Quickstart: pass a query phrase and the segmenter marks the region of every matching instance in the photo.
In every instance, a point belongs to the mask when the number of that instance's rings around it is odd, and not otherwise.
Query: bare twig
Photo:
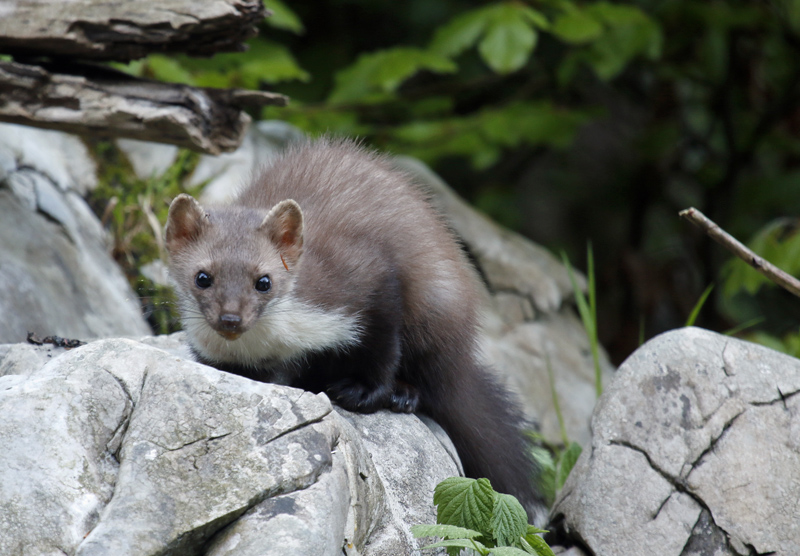
[[[800,281],[754,253],[698,210],[694,208],[688,208],[678,214],[705,231],[710,237],[771,280],[796,296],[800,297]]]

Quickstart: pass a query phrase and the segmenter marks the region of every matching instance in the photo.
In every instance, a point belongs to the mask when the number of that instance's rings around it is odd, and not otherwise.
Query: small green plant
[[[691,312],[686,322],[685,326],[689,327],[693,326],[701,310],[714,287],[711,283],[704,291],[701,295]]]
[[[540,468],[540,472],[537,484],[545,499],[548,506],[552,506],[558,493],[563,487],[569,475],[582,452],[582,448],[578,443],[566,440],[563,446],[557,446],[550,443],[538,433],[530,433],[530,436],[538,443],[531,449],[531,455]]]
[[[562,445],[556,445],[550,442],[540,433],[532,431],[528,433],[534,444],[531,449],[531,455],[540,468],[537,485],[544,496],[548,506],[552,506],[558,493],[561,489],[581,453],[582,449],[580,445],[569,440],[555,385],[550,357],[546,356],[546,362],[554,409],[559,423]]]
[[[589,338],[595,373],[595,380],[596,394],[598,398],[602,393],[602,369],[600,364],[597,322],[595,276],[592,245],[590,242],[587,246],[587,293],[585,294],[579,286],[566,254],[562,252],[562,259],[568,273],[581,319]]]
[[[181,150],[174,163],[163,174],[145,179],[138,179],[116,146],[108,142],[95,142],[93,148],[98,163],[100,182],[89,199],[90,205],[110,233],[112,240],[112,255],[122,269],[140,301],[145,318],[157,334],[170,333],[180,329],[179,321],[171,288],[156,284],[143,276],[140,270],[143,266],[166,257],[162,230],[172,198],[183,192],[196,193],[195,189],[187,191],[183,184],[199,160],[198,155],[189,151]]]
[[[437,525],[414,525],[411,529],[416,538],[441,536],[444,540],[422,547],[426,549],[445,547],[449,556],[456,556],[464,549],[483,556],[491,555],[498,556],[553,556],[553,552],[539,534],[547,532],[528,524],[528,517],[523,507],[514,497],[494,491],[488,479],[474,479],[459,477],[451,477],[438,484],[434,492],[434,503],[437,507]]]
[[[95,153],[98,160],[100,182],[89,200],[90,205],[110,232],[113,240],[112,254],[129,277],[136,277],[141,265],[164,257],[164,247],[161,233],[168,211],[170,201],[180,193],[187,192],[182,183],[191,172],[199,159],[198,155],[189,151],[181,150],[175,162],[162,174],[145,179],[138,179],[117,148],[106,142],[95,144]]]

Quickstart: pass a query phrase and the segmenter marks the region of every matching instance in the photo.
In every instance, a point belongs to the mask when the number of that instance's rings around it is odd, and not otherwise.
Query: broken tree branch
[[[17,56],[55,56],[85,59],[126,61],[141,58],[152,52],[180,52],[197,56],[210,56],[217,52],[245,50],[244,41],[257,33],[256,26],[267,14],[261,0],[138,0],[125,1],[91,0],[4,0],[0,5],[0,51]]]
[[[694,208],[689,208],[679,212],[680,216],[688,220],[706,232],[710,237],[765,276],[791,293],[800,297],[800,281],[759,256],[729,234],[698,210]]]
[[[258,91],[199,88],[140,79],[103,67],[72,64],[31,65],[0,61],[0,121],[103,137],[122,137],[172,144],[213,155],[234,150],[242,142],[250,117],[240,109],[245,106],[286,105],[287,97],[278,94]],[[59,73],[52,71],[57,66]]]

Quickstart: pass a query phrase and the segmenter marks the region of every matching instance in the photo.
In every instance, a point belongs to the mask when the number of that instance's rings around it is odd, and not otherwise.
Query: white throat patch
[[[203,318],[184,319],[183,324],[191,344],[201,356],[212,362],[233,363],[253,368],[271,365],[291,360],[311,351],[326,349],[344,349],[358,342],[362,331],[357,318],[339,312],[327,310],[307,304],[289,296],[268,307],[255,325],[236,340],[227,340],[214,331]],[[194,311],[184,311],[185,315]]]

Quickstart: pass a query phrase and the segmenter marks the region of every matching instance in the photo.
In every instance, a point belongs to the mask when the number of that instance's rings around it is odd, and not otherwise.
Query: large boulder
[[[23,341],[30,330],[40,336],[55,335],[82,339],[118,335],[144,335],[151,331],[142,316],[136,297],[119,268],[109,255],[105,232],[83,198],[97,183],[96,170],[88,151],[79,138],[63,133],[0,123],[0,292],[0,342]]]
[[[431,493],[438,481],[459,473],[446,438],[413,416],[386,413],[355,415],[334,411],[327,397],[281,386],[260,383],[213,369],[180,357],[186,353],[178,335],[137,341],[121,339],[100,340],[74,350],[20,344],[0,346],[0,486],[0,554],[75,555],[298,555],[399,555],[419,550],[408,524],[435,522]]]
[[[599,401],[592,419],[592,440],[574,468],[551,514],[561,542],[585,548],[588,553],[608,556],[646,554],[669,556],[740,556],[754,554],[800,555],[800,395],[800,361],[760,346],[696,328],[688,328],[660,335],[636,351],[621,367]]]

